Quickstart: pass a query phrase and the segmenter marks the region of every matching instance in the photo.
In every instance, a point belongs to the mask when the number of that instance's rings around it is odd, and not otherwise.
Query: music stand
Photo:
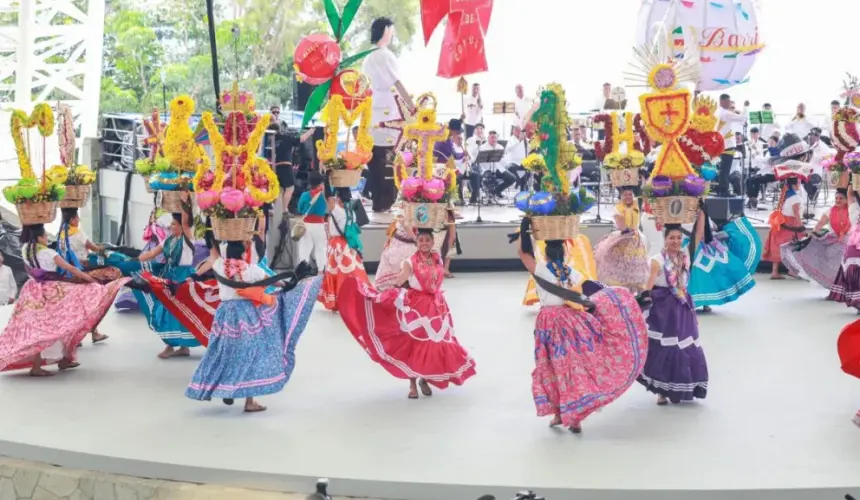
[[[601,217],[601,201],[602,183],[602,179],[604,174],[603,165],[602,161],[598,161],[598,172],[599,172],[597,184],[596,195],[596,205],[597,211],[595,219],[583,221],[583,223],[596,223],[600,224],[606,222],[611,222],[608,220],[603,220]],[[582,185],[586,185],[583,182]]]
[[[478,155],[474,163],[478,170],[479,179],[478,184],[478,189],[481,190],[481,178],[480,165],[485,164],[493,164],[500,163],[505,153],[505,149],[503,149],[479,151]],[[479,199],[478,208],[478,214],[476,222],[480,223],[483,222],[481,215],[481,204]]]
[[[502,131],[505,137],[509,136],[506,131],[506,118],[505,118],[507,114],[516,114],[515,103],[511,102],[501,101],[503,102],[493,102],[493,114],[502,114],[502,119],[503,129]]]

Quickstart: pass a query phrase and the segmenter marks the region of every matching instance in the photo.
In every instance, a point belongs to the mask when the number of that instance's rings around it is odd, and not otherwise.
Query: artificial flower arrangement
[[[576,237],[579,229],[579,216],[591,208],[595,203],[595,197],[584,187],[571,192],[569,172],[581,165],[581,159],[571,144],[566,141],[566,131],[569,120],[566,111],[566,98],[564,90],[558,83],[552,83],[542,90],[540,96],[540,106],[530,119],[536,124],[537,134],[534,146],[539,151],[528,156],[524,162],[524,167],[530,170],[541,170],[545,172],[540,192],[520,192],[515,199],[516,206],[531,218],[533,236],[539,240],[563,240]]]
[[[718,176],[718,168],[715,164],[725,149],[725,141],[723,136],[715,130],[719,121],[716,116],[717,104],[710,98],[701,95],[694,98],[692,106],[693,112],[688,129],[683,135],[679,137],[678,142],[687,159],[702,178],[708,182],[714,181]]]
[[[651,90],[639,96],[646,136],[662,145],[649,180],[643,187],[643,195],[648,199],[658,223],[667,224],[694,223],[698,211],[699,198],[707,194],[710,185],[693,169],[688,155],[700,154],[698,150],[689,148],[687,140],[683,140],[693,124],[693,134],[706,134],[708,125],[715,129],[709,101],[697,100],[704,108],[697,111],[695,123],[691,119],[691,92],[679,85],[684,81],[695,81],[698,77],[695,55],[678,59],[650,49],[634,49],[638,64],[635,66],[648,72],[642,79]],[[716,149],[703,148],[703,154],[716,153]],[[700,145],[699,140],[689,140],[691,144]]]
[[[628,186],[636,186],[640,185],[639,170],[644,164],[646,155],[650,152],[650,143],[645,131],[641,114],[611,112],[607,114],[599,114],[594,119],[594,124],[603,124],[604,140],[595,142],[595,155],[603,162],[603,167],[609,171],[610,181],[615,187]],[[622,134],[620,125],[621,118],[626,123]],[[621,145],[625,146],[623,151]]]
[[[170,121],[165,131],[163,146],[164,155],[167,160],[167,164],[161,163],[161,170],[157,170],[155,174],[150,177],[150,187],[158,192],[162,208],[170,212],[176,213],[182,210],[182,192],[191,190],[194,175],[199,169],[208,170],[209,166],[209,157],[200,145],[195,141],[195,134],[189,124],[189,120],[195,109],[195,103],[189,95],[182,95],[173,99],[169,104],[170,112]]]
[[[215,172],[209,171],[209,165],[201,163],[194,178],[197,205],[204,214],[211,217],[213,232],[216,239],[224,241],[245,241],[251,238],[260,207],[264,204],[274,202],[281,190],[276,176],[268,162],[256,154],[262,144],[265,132],[271,121],[271,115],[265,115],[258,120],[250,133],[246,117],[248,104],[235,98],[238,93],[238,87],[234,85],[233,97],[223,109],[228,112],[222,132],[217,125],[211,112],[202,114],[202,122],[209,134],[215,156]]]
[[[25,138],[24,130],[36,127],[42,139],[43,151],[46,138],[53,133],[55,124],[53,111],[47,103],[36,104],[30,116],[21,110],[12,110],[10,122],[10,130],[17,155],[21,178],[15,185],[5,187],[2,192],[7,201],[16,205],[21,223],[26,225],[52,222],[56,215],[57,202],[64,198],[66,189],[63,184],[49,180],[45,166],[43,168],[41,179],[37,179],[31,163],[29,145]]]
[[[71,108],[61,102],[58,107],[59,117],[57,128],[59,146],[62,165],[56,165],[50,168],[46,175],[49,181],[55,184],[62,184],[66,186],[65,196],[59,203],[60,208],[80,208],[88,201],[91,191],[91,185],[96,181],[96,173],[89,167],[85,165],[79,165],[75,163],[75,140],[74,121]]]
[[[860,106],[860,82],[858,78],[849,74],[847,80],[843,82],[844,91],[841,96],[845,99],[844,105],[835,112],[832,117],[832,124],[831,137],[833,145],[837,150],[831,169],[843,173],[848,167],[844,161],[846,156],[855,150],[860,144],[860,128],[858,124],[860,117],[858,110]]]
[[[852,151],[853,152],[846,153],[840,163],[847,170],[851,172],[851,176],[852,188],[856,191],[860,191],[860,152]]]
[[[415,154],[409,154],[410,163],[416,161],[416,176],[409,177],[406,170],[407,166],[403,153],[399,153],[395,161],[395,183],[399,190],[404,201],[404,214],[407,226],[436,229],[447,222],[447,204],[456,197],[457,189],[456,171],[453,158],[449,158],[444,168],[440,171],[435,171],[434,152],[434,143],[446,140],[448,136],[448,129],[446,125],[437,123],[436,101],[425,101],[423,108],[418,110],[416,122],[405,127],[404,132],[408,139],[415,140],[417,145]]]
[[[143,123],[148,135],[144,142],[150,148],[149,157],[135,160],[135,168],[136,172],[144,177],[144,183],[148,192],[152,192],[152,188],[150,184],[150,178],[157,173],[165,172],[167,173],[171,171],[170,163],[164,155],[164,127],[161,121],[159,110],[156,107],[151,114],[151,119],[144,119]]]

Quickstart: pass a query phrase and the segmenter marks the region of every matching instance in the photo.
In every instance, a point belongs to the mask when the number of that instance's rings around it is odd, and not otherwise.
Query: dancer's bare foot
[[[34,367],[29,371],[29,376],[34,377],[47,377],[52,376],[55,374],[40,367]]]
[[[92,339],[92,343],[95,344],[103,341],[109,338],[109,337],[110,336],[99,333],[96,329],[92,333],[91,337]]]
[[[552,420],[549,425],[549,427],[556,427],[562,424],[562,419],[560,414],[556,414]]]
[[[164,359],[168,359],[174,356],[174,348],[171,346],[166,346],[164,350],[160,353],[158,355],[159,358]]]
[[[455,274],[454,276],[450,271],[445,271],[444,276],[446,278],[455,278]]]
[[[159,353],[158,357],[162,359],[167,359],[175,357],[186,357],[190,355],[190,351],[188,347],[183,347],[176,349],[171,346],[166,346],[164,350],[160,353]]]
[[[64,370],[76,368],[80,366],[80,363],[71,360],[66,358],[59,361],[58,366],[59,370]]]
[[[429,385],[425,379],[419,379],[418,384],[420,388],[421,392],[424,396],[429,397],[433,394],[431,389]]]
[[[785,280],[785,277],[781,275],[777,274],[772,274],[770,277],[771,280]]]
[[[416,381],[416,379],[410,379],[410,389],[408,394],[408,398],[411,399],[418,399],[418,391]]]
[[[254,398],[247,398],[245,403],[244,412],[249,413],[261,412],[266,410],[266,407],[259,404],[252,399]]]
[[[666,397],[665,396],[659,395],[657,399],[657,405],[662,406],[667,405],[668,403],[668,401]]]

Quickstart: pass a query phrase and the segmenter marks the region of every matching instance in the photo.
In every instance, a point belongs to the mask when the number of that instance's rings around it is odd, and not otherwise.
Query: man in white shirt
[[[519,127],[524,127],[526,118],[533,105],[533,100],[529,98],[525,97],[523,86],[519,83],[515,88],[516,100],[514,100],[516,123]]]
[[[401,82],[397,58],[388,47],[394,35],[394,23],[390,19],[383,17],[374,20],[371,26],[370,42],[378,48],[364,59],[361,72],[369,78],[373,93],[371,122],[373,126],[371,133],[374,140],[373,156],[368,165],[368,188],[372,196],[372,210],[377,213],[389,211],[396,198],[396,189],[394,182],[392,163],[393,157],[393,149],[398,137],[398,131],[378,126],[382,123],[401,118],[391,90],[396,90],[401,97],[414,108],[411,97]]]
[[[805,103],[798,103],[796,114],[790,123],[786,126],[785,133],[794,133],[803,140],[807,140],[807,138],[812,129],[815,125],[808,120],[805,111]]]
[[[478,124],[483,122],[483,118],[482,114],[483,108],[483,104],[480,92],[480,84],[474,83],[472,87],[472,92],[470,96],[465,97],[465,112],[464,123],[466,138],[469,139],[473,135],[475,128]]]
[[[483,179],[484,172],[490,171],[494,172],[495,180],[495,189],[492,195],[498,198],[502,197],[504,190],[516,182],[516,177],[510,172],[505,169],[505,164],[501,161],[497,162],[479,164]],[[479,153],[487,151],[503,151],[505,148],[497,142],[498,138],[496,131],[489,131],[487,143],[483,144],[479,149]]]
[[[600,112],[606,109],[606,102],[611,99],[612,85],[608,82],[603,84],[602,92],[602,96],[595,102],[591,110],[593,112]]]
[[[17,296],[18,290],[14,275],[10,267],[3,264],[3,254],[0,252],[0,305],[13,304]]]
[[[503,164],[507,166],[507,170],[516,177],[519,190],[522,191],[526,190],[529,177],[527,171],[521,166],[528,153],[528,142],[525,138],[521,128],[515,124],[511,131],[511,137],[509,138],[505,148],[505,155],[503,159]]]
[[[727,94],[722,94],[720,97],[719,107],[717,111],[718,125],[717,125],[719,133],[724,136],[725,146],[725,151],[720,155],[719,172],[719,184],[717,196],[725,197],[729,197],[730,183],[730,176],[737,146],[735,135],[733,128],[736,124],[745,122],[749,109],[749,100],[744,103],[743,113],[739,113],[731,109],[731,97]]]
[[[474,126],[473,135],[467,138],[465,145],[466,152],[471,160],[473,164],[477,158],[480,147],[484,145],[487,141],[484,132],[484,126],[481,122]]]
[[[761,124],[761,136],[766,140],[774,135],[779,133],[781,128],[779,123],[776,120],[774,115],[774,122],[771,124]],[[773,113],[772,106],[770,103],[765,103],[763,106],[763,111],[767,111]]]
[[[765,141],[761,137],[760,131],[758,127],[751,127],[749,131],[750,133],[750,137],[746,144],[750,162],[754,166],[758,164],[760,160],[764,158],[767,146]]]

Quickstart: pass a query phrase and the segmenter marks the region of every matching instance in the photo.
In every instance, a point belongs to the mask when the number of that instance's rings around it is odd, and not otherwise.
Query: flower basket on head
[[[696,221],[699,205],[699,198],[688,196],[667,196],[669,197],[654,198],[651,202],[652,211],[657,221],[663,224],[691,224]]]
[[[151,160],[154,172],[149,179],[150,188],[162,194],[160,206],[166,210],[173,211],[181,206],[179,194],[174,192],[191,191],[195,173],[200,170],[209,171],[209,157],[195,139],[195,133],[188,124],[196,105],[191,96],[181,95],[170,101],[170,123],[164,132],[163,147],[157,141],[150,146],[163,151],[165,161],[159,161],[159,157]]]
[[[361,178],[361,172],[357,170],[332,170],[330,176],[330,183],[332,187],[341,188],[352,188],[358,186]]]
[[[92,189],[90,185],[67,185],[66,188],[65,197],[59,203],[59,208],[82,208],[89,200]]]
[[[34,203],[19,203],[15,205],[22,225],[46,224],[55,221],[58,202],[36,202]]]
[[[552,83],[540,92],[540,108],[531,116],[538,130],[534,146],[539,151],[529,155],[523,163],[524,167],[531,171],[544,171],[541,191],[535,193],[524,191],[518,194],[515,199],[515,205],[530,218],[532,235],[534,239],[543,241],[572,239],[578,237],[580,216],[592,208],[596,201],[594,197],[584,186],[571,191],[569,171],[581,166],[581,159],[566,140],[566,132],[569,121],[566,111],[566,99],[564,91],[560,85]]]
[[[369,94],[360,93],[354,96],[347,95],[346,88],[337,87],[332,93],[321,115],[325,123],[325,139],[317,141],[318,159],[325,164],[330,173],[330,182],[333,187],[344,188],[353,188],[359,184],[362,171],[371,159],[374,142],[370,132],[370,125],[372,98]],[[339,129],[341,122],[350,127],[358,120],[354,149],[350,144],[352,133],[347,135],[347,150],[337,154]],[[369,81],[365,76],[354,70],[348,70],[339,74],[336,80],[346,79],[352,81],[348,88],[353,89],[365,86],[369,87]]]
[[[182,197],[183,191],[178,191],[158,190],[159,196],[158,195],[159,206],[166,211],[172,213],[179,213],[183,212],[182,201]]]
[[[404,221],[407,226],[424,229],[438,229],[448,223],[447,205],[443,203],[427,202],[429,203],[413,202],[403,202],[404,217]]]
[[[85,165],[79,165],[75,163],[76,140],[73,115],[70,107],[61,103],[59,107],[59,117],[57,129],[58,141],[62,165],[56,165],[49,170],[46,175],[51,182],[66,185],[65,197],[59,203],[60,208],[82,208],[90,199],[91,187],[96,180],[96,173],[89,167]]]
[[[235,218],[212,218],[212,228],[215,239],[219,241],[237,241],[242,242],[252,240],[255,231],[256,217],[237,217]]]

